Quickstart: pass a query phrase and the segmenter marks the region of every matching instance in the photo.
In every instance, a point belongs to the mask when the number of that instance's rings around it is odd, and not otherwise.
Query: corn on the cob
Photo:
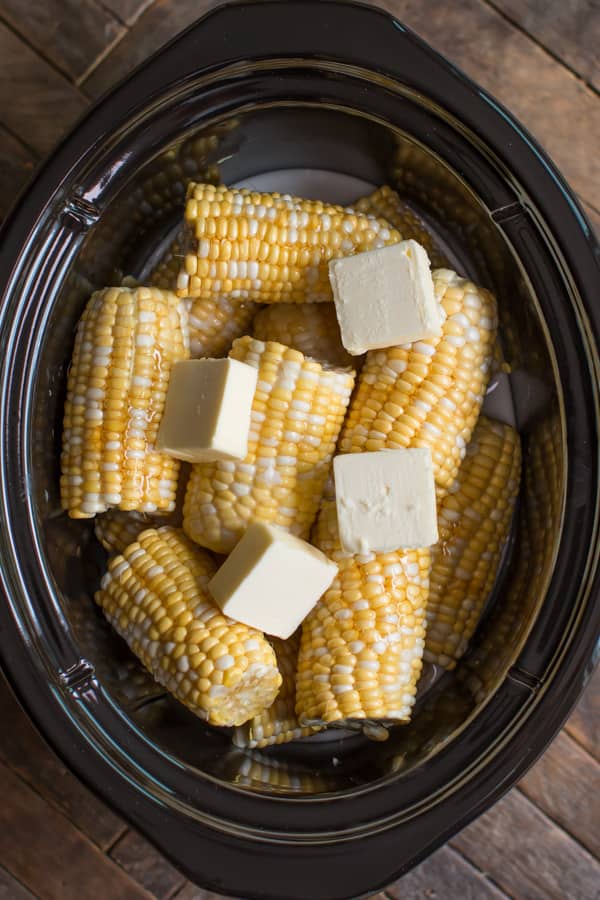
[[[217,568],[212,558],[189,542],[179,530],[167,526],[157,529],[147,529],[121,554],[112,559],[95,598],[112,625],[159,683],[198,716],[215,725],[227,726],[240,725],[273,703],[281,683],[274,652],[262,633],[232,620],[222,614],[207,592],[207,584]]]
[[[308,357],[337,366],[356,366],[357,357],[352,357],[343,347],[334,305],[329,303],[313,304],[300,304],[282,303],[268,306],[259,312],[255,317],[252,329],[254,336],[261,341],[276,341],[298,350]]]
[[[121,554],[130,544],[134,542],[143,531],[158,524],[142,513],[122,511],[115,508],[95,517],[94,524],[94,532],[96,537],[105,550],[110,554]]]
[[[303,767],[286,760],[279,760],[273,756],[255,751],[231,750],[225,754],[222,766],[226,780],[232,782],[237,786],[250,788],[255,791],[269,788],[269,793],[294,794],[298,795],[324,793],[336,790],[339,786],[339,782],[323,773]]]
[[[162,412],[172,363],[188,355],[186,317],[181,302],[171,293],[144,287],[137,288],[113,287],[93,294],[78,325],[72,361],[69,373],[64,417],[61,486],[62,507],[74,518],[88,518],[111,507],[144,512],[171,511],[174,507],[179,465],[177,461],[155,451],[154,444]]]
[[[207,298],[184,298],[188,315],[190,354],[192,358],[216,358],[226,355],[234,339],[248,332],[259,306],[249,301],[245,302],[225,295],[217,295]],[[163,289],[175,290],[178,272],[184,255],[180,245],[181,237],[178,236],[150,277],[151,283]]]
[[[439,268],[447,265],[447,259],[427,226],[423,221],[409,206],[403,202],[397,192],[386,184],[355,203],[352,207],[358,212],[373,215],[389,222],[391,226],[401,233],[404,240],[413,239],[422,245],[427,251],[432,267]]]
[[[481,407],[488,379],[496,329],[496,305],[492,295],[448,270],[435,270],[434,275],[435,290],[445,314],[441,336],[402,346],[368,352],[342,433],[340,446],[343,453],[414,447],[431,448],[436,485],[440,493],[446,491],[454,480]]]
[[[331,258],[348,255],[399,241],[402,236],[382,220],[319,201],[309,201],[277,193],[265,194],[203,184],[190,184],[185,213],[186,229],[181,241],[186,251],[177,278],[177,293],[181,296],[209,298],[224,293],[234,298],[265,302],[312,302],[332,299],[327,263]]]
[[[326,501],[322,506],[315,530],[314,543],[338,564],[339,573],[332,585],[303,623],[298,665],[296,711],[301,723],[324,724],[347,719],[376,719],[408,721],[415,698],[417,681],[421,671],[425,632],[424,624],[430,565],[430,548],[362,556],[345,554],[340,549],[334,501]]]
[[[229,356],[258,369],[258,382],[253,404],[247,457],[241,462],[220,461],[193,465],[184,504],[184,530],[194,541],[219,553],[229,553],[252,520],[278,525],[305,539],[317,512],[333,453],[353,386],[354,374],[351,370],[328,369],[298,352],[275,342],[263,343],[248,336],[235,341]]]
[[[190,354],[192,358],[218,358],[226,355],[235,339],[249,332],[251,324],[258,308],[257,304],[235,300],[224,296],[207,299],[190,298],[187,302],[190,339]]]
[[[427,609],[427,629],[425,659],[448,669],[454,668],[458,659],[463,655],[494,583],[502,551],[508,536],[519,485],[520,465],[520,442],[517,432],[509,426],[481,416],[474,430],[472,438],[452,489],[438,504],[439,542],[433,549],[429,599]]]
[[[278,695],[273,705],[236,730],[233,737],[233,742],[236,746],[254,749],[290,742],[314,733],[318,729],[300,726],[295,712],[296,692],[296,672],[300,639],[300,629],[290,639],[282,640],[274,637],[268,638],[275,652],[279,670],[282,677],[282,684]]]
[[[507,659],[514,659],[522,646],[536,611],[539,599],[545,596],[553,570],[565,496],[565,479],[566,475],[561,417],[559,412],[546,409],[544,414],[527,430],[523,456],[523,496],[519,505],[517,537],[510,576],[503,590],[502,602],[493,607],[482,634],[470,651],[458,671],[458,678],[465,682],[478,702],[487,697],[506,674]]]

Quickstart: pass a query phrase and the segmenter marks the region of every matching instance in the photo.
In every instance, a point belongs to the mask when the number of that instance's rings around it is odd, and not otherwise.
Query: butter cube
[[[251,524],[232,552],[208,584],[208,590],[223,612],[233,619],[283,639],[290,637],[330,585],[337,573],[337,566],[315,547],[277,527],[256,522]]]
[[[171,371],[164,411],[157,437],[156,448],[171,456],[194,463],[218,460],[244,459],[247,454],[252,405],[257,382],[257,369],[239,361],[227,359],[199,359],[176,362]]]
[[[334,474],[339,533],[342,549],[349,553],[389,552],[399,549],[408,549],[428,546],[436,543],[438,539],[436,497],[430,448],[416,448],[341,455],[334,457]]]
[[[370,349],[386,348],[440,335],[444,315],[441,306],[435,297],[429,259],[424,248],[414,240],[407,240],[386,247],[331,260],[329,264],[329,274],[343,345],[350,354],[359,355]]]

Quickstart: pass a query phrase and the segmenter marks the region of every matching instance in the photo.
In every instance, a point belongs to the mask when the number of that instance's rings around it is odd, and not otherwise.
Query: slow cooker
[[[268,1],[220,7],[186,31],[96,105],[46,162],[5,223],[0,243],[1,343],[0,401],[2,605],[0,609],[0,645],[4,667],[14,690],[40,730],[69,766],[191,879],[218,892],[247,897],[339,900],[375,891],[401,875],[497,799],[524,773],[560,728],[590,675],[598,636],[598,419],[600,249],[575,197],[539,146],[503,107],[392,17],[374,8],[329,0]],[[499,300],[502,342],[511,374],[505,381],[525,450],[523,478],[511,539],[494,592],[468,651],[452,674],[425,673],[413,721],[380,743],[342,732],[261,752],[235,750],[227,732],[209,728],[163,694],[105,623],[91,600],[104,561],[89,524],[69,520],[59,508],[58,459],[65,380],[77,320],[90,291],[129,274],[140,279],[173,232],[188,179],[295,185],[350,202],[364,185],[391,184],[422,215],[461,273],[494,290]]]

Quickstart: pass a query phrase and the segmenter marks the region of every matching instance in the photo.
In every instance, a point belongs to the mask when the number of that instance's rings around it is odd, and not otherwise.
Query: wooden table
[[[546,147],[578,193],[590,218],[600,230],[600,5],[598,0],[387,0],[388,8],[512,109]],[[459,900],[568,898],[586,900],[600,896],[600,676],[598,672],[566,726],[542,759],[504,799],[385,893],[389,898]],[[0,0],[0,217],[6,212],[21,184],[88,104],[157,48],[215,4],[207,0]],[[0,716],[3,723],[0,758],[0,899],[19,900],[33,896],[55,900],[115,900],[150,897],[206,900],[212,896],[188,883],[147,842],[129,828],[76,780],[46,746],[5,687],[0,683]]]

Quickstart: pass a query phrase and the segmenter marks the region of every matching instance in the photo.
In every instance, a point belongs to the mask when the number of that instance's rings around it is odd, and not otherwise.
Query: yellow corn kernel
[[[426,224],[408,205],[403,202],[397,192],[386,184],[376,190],[371,194],[362,198],[352,206],[359,212],[376,216],[389,222],[391,226],[400,232],[405,240],[412,239],[418,242],[426,249],[432,266],[438,268],[446,266],[447,260],[444,253]]]
[[[144,514],[113,509],[96,516],[94,522],[94,532],[96,537],[105,550],[110,554],[120,554],[132,543],[137,540],[138,536],[147,528],[154,527],[157,523]]]
[[[435,290],[445,315],[441,336],[387,349],[369,351],[358,379],[358,387],[350,405],[340,441],[341,453],[429,446],[432,454],[434,475],[439,494],[443,494],[454,481],[480,410],[489,376],[497,325],[495,299],[491,294],[447,269],[433,272]]]
[[[258,382],[253,403],[247,457],[241,462],[223,461],[193,465],[184,503],[184,530],[194,541],[219,553],[229,553],[252,521],[261,521],[280,526],[302,538],[306,538],[317,512],[332,457],[354,382],[354,371],[326,367],[281,344],[244,337],[235,341],[229,356],[258,369]]]
[[[226,355],[234,339],[247,333],[259,307],[256,303],[241,301],[225,294],[203,298],[184,298],[188,316],[190,354],[191,358],[217,358]],[[151,283],[163,289],[175,290],[179,269],[185,257],[180,246],[181,236],[178,236],[150,277]],[[191,270],[188,274],[194,274],[198,271],[194,258],[188,256],[187,263]]]
[[[210,555],[194,546],[178,529],[164,527],[145,531],[120,555],[113,557],[95,598],[109,621],[158,682],[194,713],[214,725],[239,726],[272,704],[282,683],[273,650],[261,632],[234,621],[223,615],[207,592],[207,584],[217,568]]]
[[[402,236],[382,220],[342,207],[274,193],[265,194],[204,184],[190,184],[185,211],[185,229],[179,241],[185,255],[179,262],[176,284],[178,296],[209,298],[225,292],[232,298],[262,302],[311,302],[333,299],[328,274],[328,262],[331,258],[347,255],[397,242]],[[232,221],[237,223],[238,237],[231,241],[228,236],[232,231]],[[249,237],[239,237],[240,230]]]
[[[174,508],[179,462],[155,451],[154,444],[163,408],[172,363],[187,357],[187,318],[181,302],[172,293],[153,288],[113,287],[93,294],[77,327],[73,356],[69,372],[64,416],[61,464],[61,499],[63,508],[74,518],[89,518],[112,507],[143,512],[170,511]]]
[[[233,742],[236,746],[254,749],[290,742],[314,733],[319,729],[300,726],[295,712],[296,692],[295,680],[300,640],[300,629],[286,641],[273,636],[269,638],[275,653],[279,670],[282,677],[282,684],[278,695],[273,705],[236,730],[233,737]]]
[[[325,500],[315,527],[314,544],[338,564],[339,575],[303,623],[296,686],[296,711],[301,724],[324,724],[350,719],[409,721],[421,670],[425,633],[425,609],[427,601],[430,564],[430,548],[363,555],[344,554],[340,549],[335,502]]]
[[[305,304],[281,303],[268,306],[259,312],[254,319],[252,330],[255,337],[262,341],[276,341],[298,350],[308,357],[337,366],[355,366],[358,358],[348,354],[342,344],[335,308],[333,303]]]
[[[494,584],[502,552],[508,537],[519,486],[521,458],[519,436],[511,426],[480,416],[452,489],[438,504],[439,542],[432,550],[432,564],[429,600],[427,608],[427,631],[425,659],[451,670],[464,653]]]

